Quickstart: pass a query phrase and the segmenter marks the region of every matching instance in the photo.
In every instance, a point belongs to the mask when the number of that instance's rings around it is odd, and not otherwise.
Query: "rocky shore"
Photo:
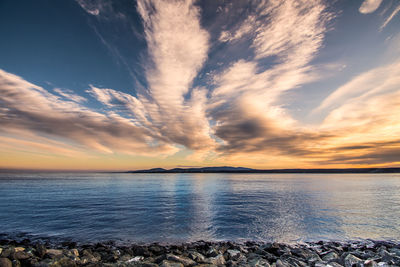
[[[64,242],[57,245],[47,243],[33,242],[26,239],[21,241],[9,240],[0,240],[0,267],[25,266],[110,266],[177,267],[197,266],[201,267],[224,266],[271,266],[282,267],[293,266],[338,267],[343,266],[347,267],[354,266],[400,266],[400,243],[387,241],[374,241],[370,240],[349,242],[325,242],[292,244],[249,242],[242,243],[222,242],[207,242],[201,241],[176,245],[162,245],[157,243],[145,245],[118,245],[112,242],[92,244],[77,244],[73,242]]]

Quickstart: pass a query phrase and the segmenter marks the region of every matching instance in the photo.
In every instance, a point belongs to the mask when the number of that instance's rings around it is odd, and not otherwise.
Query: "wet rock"
[[[395,255],[400,257],[400,249],[398,248],[390,248],[389,251],[391,253],[395,254]]]
[[[139,262],[144,260],[144,257],[142,256],[138,256],[134,257],[125,261],[128,263],[135,262]]]
[[[63,242],[60,244],[64,247],[67,247],[69,249],[75,248],[77,245],[77,243],[76,242],[66,241],[64,242]]]
[[[331,262],[326,265],[328,267],[342,267],[344,266],[336,262]]]
[[[224,266],[226,262],[224,257],[222,256],[224,255],[219,255],[215,257],[212,257],[205,259],[205,262],[211,264],[219,266]]]
[[[12,267],[12,262],[7,258],[0,258],[0,267]]]
[[[135,255],[148,257],[152,255],[151,254],[148,249],[147,247],[141,246],[136,246],[132,248],[132,250],[134,254]]]
[[[17,260],[25,260],[29,258],[31,256],[23,250],[18,250],[20,251],[14,252],[11,256],[11,258]]]
[[[291,257],[280,259],[285,261],[287,262],[292,266],[304,267],[309,265],[301,259],[300,259],[290,256]]]
[[[168,261],[173,261],[182,263],[185,266],[191,266],[196,264],[197,263],[193,260],[189,258],[182,256],[177,256],[172,254],[168,254],[167,253],[166,258]]]
[[[164,254],[164,250],[161,246],[157,245],[151,245],[148,250],[154,255],[158,256],[162,254],[163,252]]]
[[[160,267],[184,267],[184,265],[182,263],[173,261],[164,260],[160,265]]]
[[[399,265],[400,263],[400,256],[399,258],[396,254],[387,252],[388,251],[381,251],[380,254],[382,258],[380,259],[384,262],[388,262],[387,263],[395,265]]]
[[[206,253],[207,257],[215,257],[220,253],[213,247],[211,247]]]
[[[364,266],[367,267],[378,267],[377,261],[376,263],[374,260],[367,260],[364,262]]]
[[[78,256],[80,255],[78,250],[75,248],[73,249],[72,250],[71,248],[70,253],[76,257],[80,257]]]
[[[276,262],[276,267],[291,267],[291,265],[287,262],[283,260],[278,259]]]
[[[91,249],[84,249],[81,254],[82,254],[82,258],[81,256],[80,259],[79,263],[82,264],[93,264],[98,263],[101,259],[101,255],[97,252],[92,252]]]
[[[202,254],[196,251],[190,251],[188,254],[189,258],[199,263],[200,262],[204,262],[205,258]]]
[[[239,250],[228,249],[227,252],[227,253],[229,257],[229,259],[236,260],[239,258],[240,258],[241,254]]]
[[[12,266],[15,267],[21,267],[21,262],[18,260],[13,260],[12,262]]]
[[[36,255],[41,258],[45,256],[43,255],[45,255],[47,251],[44,245],[42,244],[37,244],[35,247]]]
[[[352,267],[354,265],[363,263],[363,261],[359,258],[351,254],[349,254],[345,257],[344,262],[344,266],[347,267]]]
[[[62,258],[55,263],[58,263],[60,266],[65,267],[76,267],[77,265],[75,261],[67,257],[64,257]]]
[[[3,250],[1,256],[1,257],[6,258],[10,257],[10,255],[15,251],[11,248],[7,248]]]
[[[330,252],[326,254],[322,257],[322,260],[328,262],[333,261],[339,259],[339,255],[335,252],[331,251],[333,252]]]
[[[301,248],[296,248],[292,250],[292,254],[298,257],[300,257],[306,260],[308,260],[310,258],[314,258],[316,254],[310,250]]]
[[[264,266],[266,267],[270,267],[270,265],[268,261],[262,258],[255,258],[251,260],[248,263],[249,266],[252,267],[260,267]]]
[[[14,250],[14,252],[18,252],[23,251],[26,249],[23,247],[15,247]]]
[[[61,256],[63,253],[63,251],[59,249],[47,249],[46,252],[46,256],[48,256],[50,258],[55,258]]]

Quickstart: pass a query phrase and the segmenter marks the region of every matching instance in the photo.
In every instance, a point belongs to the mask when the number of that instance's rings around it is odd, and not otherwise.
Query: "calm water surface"
[[[22,234],[34,237],[49,237],[55,239],[70,239],[83,242],[92,242],[108,240],[142,242],[175,242],[201,240],[223,240],[306,241],[326,239],[343,240],[364,238],[400,240],[400,174],[99,174],[53,173],[19,174],[1,173],[0,178],[0,233],[12,235]]]

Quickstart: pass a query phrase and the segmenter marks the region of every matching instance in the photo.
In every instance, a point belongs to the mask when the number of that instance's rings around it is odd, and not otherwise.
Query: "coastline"
[[[189,243],[171,244],[163,244],[155,243],[143,245],[135,244],[118,245],[113,241],[93,244],[78,244],[74,242],[62,242],[57,244],[43,243],[26,239],[21,241],[5,239],[0,241],[0,267],[25,266],[109,266],[183,267],[198,266],[204,267],[223,266],[259,266],[284,267],[295,266],[338,267],[343,266],[347,267],[356,266],[400,266],[400,241],[386,241],[370,240],[338,242],[334,241],[324,241],[289,244],[285,243],[276,243],[248,241],[243,243],[231,242],[216,242],[198,241]]]

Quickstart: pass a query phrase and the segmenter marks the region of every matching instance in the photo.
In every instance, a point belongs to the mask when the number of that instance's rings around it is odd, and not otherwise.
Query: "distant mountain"
[[[125,173],[400,173],[400,168],[355,168],[333,169],[273,169],[267,170],[246,168],[242,167],[236,167],[222,166],[220,167],[213,167],[191,168],[178,168],[170,169],[156,168],[144,170],[138,170],[128,171]]]

